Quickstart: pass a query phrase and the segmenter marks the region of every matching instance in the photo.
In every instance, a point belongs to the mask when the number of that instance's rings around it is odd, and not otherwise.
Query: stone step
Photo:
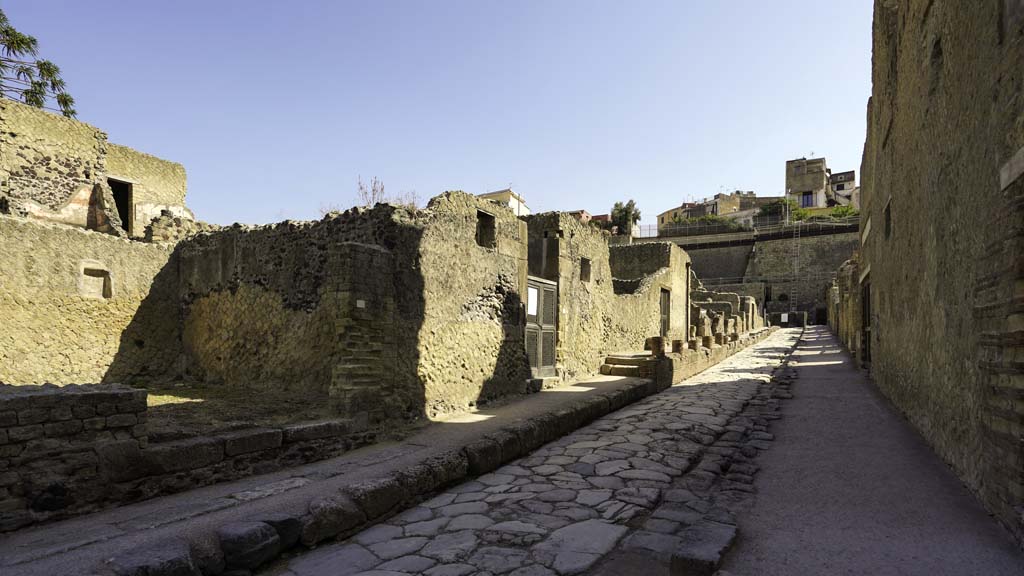
[[[653,359],[650,354],[612,354],[605,357],[605,363],[610,365],[631,366],[640,366]]]
[[[641,366],[620,365],[606,364],[601,364],[600,373],[604,375],[625,376],[641,377]]]

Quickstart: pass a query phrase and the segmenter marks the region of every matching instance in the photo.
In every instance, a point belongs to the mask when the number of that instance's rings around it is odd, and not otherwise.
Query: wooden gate
[[[532,373],[535,378],[555,376],[557,312],[557,283],[539,278],[528,276],[527,297],[526,346]]]

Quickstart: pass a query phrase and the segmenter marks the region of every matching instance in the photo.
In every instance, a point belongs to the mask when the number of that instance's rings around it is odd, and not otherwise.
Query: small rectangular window
[[[111,280],[109,271],[102,269],[86,267],[82,269],[79,286],[80,294],[86,298],[107,299],[112,298],[112,291]]]
[[[590,259],[586,258],[581,258],[580,273],[580,277],[581,281],[590,283],[591,279],[591,263]]]
[[[477,210],[476,242],[479,246],[487,248],[496,248],[496,224],[494,216],[483,211]]]
[[[814,207],[814,196],[812,192],[804,192],[801,196],[801,207]]]

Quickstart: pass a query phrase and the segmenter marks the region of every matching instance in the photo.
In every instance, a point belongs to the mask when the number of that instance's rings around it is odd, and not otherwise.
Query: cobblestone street
[[[537,576],[591,572],[614,574],[641,554],[648,570],[669,564],[673,552],[688,545],[705,552],[726,546],[736,533],[731,508],[748,497],[756,467],[748,461],[772,439],[765,428],[779,407],[772,395],[787,394],[770,377],[799,338],[799,330],[782,330],[756,345],[666,391],[611,414],[496,471],[460,485],[348,539],[278,563],[266,573],[293,576],[345,575],[379,576],[417,574],[432,576],[498,575]]]

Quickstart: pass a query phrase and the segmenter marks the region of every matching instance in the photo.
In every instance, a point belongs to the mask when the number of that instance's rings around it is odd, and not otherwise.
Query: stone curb
[[[278,556],[297,543],[312,547],[331,538],[344,539],[428,497],[443,487],[484,474],[570,433],[601,417],[668,388],[669,384],[659,384],[657,380],[649,380],[583,400],[566,408],[506,426],[466,445],[428,458],[416,465],[392,472],[378,478],[349,485],[333,494],[326,494],[310,501],[305,512],[268,515],[231,522],[215,527],[215,544],[194,542],[189,545],[183,540],[161,542],[151,547],[140,548],[107,560],[94,574],[113,574],[117,576],[186,576],[215,575],[255,568],[254,558],[264,563]],[[756,334],[733,343],[736,353],[767,338],[775,329],[764,329]]]

